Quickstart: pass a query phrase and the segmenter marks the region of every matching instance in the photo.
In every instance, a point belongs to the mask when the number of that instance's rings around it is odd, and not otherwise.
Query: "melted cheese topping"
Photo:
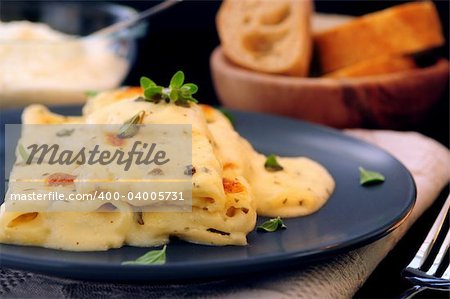
[[[290,217],[303,216],[313,213],[325,204],[334,188],[334,181],[326,169],[316,162],[304,157],[294,158],[277,158],[284,170],[270,173],[264,168],[265,156],[256,152],[249,143],[240,136],[225,117],[212,107],[192,104],[190,108],[163,103],[157,104],[134,100],[143,93],[140,88],[126,88],[99,94],[87,102],[81,117],[67,117],[54,114],[41,105],[30,106],[23,112],[23,124],[52,124],[73,123],[96,124],[121,124],[140,111],[145,111],[144,124],[192,124],[192,163],[196,170],[193,176],[193,205],[192,212],[144,212],[138,217],[125,202],[114,203],[113,208],[115,212],[103,213],[98,205],[86,206],[86,212],[34,212],[28,213],[6,212],[4,205],[0,212],[0,242],[25,245],[32,245],[69,250],[103,250],[120,247],[125,244],[136,246],[154,246],[167,243],[170,236],[175,236],[190,242],[215,245],[246,245],[246,234],[255,228],[256,215]],[[64,169],[66,173],[89,176],[94,174],[78,169]],[[20,178],[24,170],[18,164],[13,168],[12,178]],[[58,187],[61,192],[74,186]],[[42,169],[36,171],[36,177],[42,176]],[[56,172],[55,165],[45,171]],[[114,172],[114,169],[103,168],[99,170]],[[27,192],[22,189],[13,192]],[[50,187],[42,186],[43,190]]]

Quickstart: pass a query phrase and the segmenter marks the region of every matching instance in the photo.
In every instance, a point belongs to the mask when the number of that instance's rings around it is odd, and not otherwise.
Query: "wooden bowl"
[[[393,128],[400,128],[419,123],[442,96],[447,86],[449,78],[449,60],[441,59],[431,66],[397,73],[367,77],[342,79],[320,78],[300,78],[266,74],[244,69],[233,64],[225,57],[219,46],[212,54],[210,64],[214,86],[220,100],[225,107],[242,110],[271,113],[297,118],[339,128],[364,127]]]

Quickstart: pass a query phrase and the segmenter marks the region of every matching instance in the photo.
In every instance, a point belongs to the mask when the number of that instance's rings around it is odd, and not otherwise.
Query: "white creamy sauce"
[[[106,40],[96,40],[84,42],[74,36],[67,35],[54,30],[45,24],[22,21],[4,23],[0,21],[0,107],[18,106],[33,102],[50,103],[61,103],[61,98],[66,103],[83,101],[85,97],[83,93],[87,90],[101,90],[114,88],[120,84],[128,69],[129,65],[125,59],[114,54],[109,47],[111,43]]]

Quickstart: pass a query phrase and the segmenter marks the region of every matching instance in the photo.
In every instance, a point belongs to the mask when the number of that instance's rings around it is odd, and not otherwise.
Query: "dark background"
[[[209,58],[213,49],[220,44],[215,27],[215,15],[221,3],[220,1],[185,1],[154,17],[150,20],[147,35],[139,41],[139,51],[135,64],[125,81],[125,85],[138,85],[140,76],[145,75],[151,78],[159,84],[164,85],[168,83],[172,74],[179,70],[185,71],[187,81],[197,83],[200,88],[197,97],[202,103],[215,105],[219,104],[212,85],[209,68]],[[449,191],[447,187],[434,205],[412,228],[399,244],[380,265],[356,295],[359,298],[395,298],[410,285],[400,277],[400,272],[411,259],[419,247],[433,222]],[[448,91],[431,113],[427,121],[414,127],[407,129],[421,132],[448,146],[449,140],[449,98]],[[315,1],[316,10],[320,12],[347,14],[357,16],[406,2],[407,1],[383,1],[370,0],[366,1]],[[449,34],[449,0],[434,1],[438,9],[447,41]],[[134,7],[138,10],[143,10],[156,3],[156,1],[108,1]],[[416,298],[432,298],[439,297],[448,298],[448,294],[434,292],[424,292]],[[448,41],[446,46],[439,50],[438,55],[449,58]]]
[[[149,24],[147,36],[140,40],[138,59],[133,69],[127,78],[125,83],[129,85],[138,85],[140,76],[146,75],[163,84],[167,83],[173,73],[180,69],[184,71],[188,81],[198,83],[200,89],[197,97],[201,102],[215,105],[219,104],[212,85],[209,68],[209,57],[214,48],[220,44],[215,27],[215,15],[221,3],[220,1],[185,1],[165,12],[152,18]],[[448,193],[447,187],[434,205],[413,227],[397,246],[379,266],[357,294],[356,298],[395,298],[411,286],[400,277],[401,270],[407,265],[424,239]],[[449,99],[448,90],[440,102],[431,113],[427,121],[408,130],[420,131],[448,146],[449,140]],[[408,1],[315,1],[316,11],[331,13],[347,14],[356,16],[379,10],[387,7],[403,3]],[[449,31],[449,1],[434,1],[438,9],[442,22],[444,33],[448,42]],[[147,1],[110,1],[134,7],[140,11],[152,4]],[[427,291],[420,294],[415,298],[448,298],[449,294]],[[449,48],[448,43],[438,51],[438,55],[449,58]]]

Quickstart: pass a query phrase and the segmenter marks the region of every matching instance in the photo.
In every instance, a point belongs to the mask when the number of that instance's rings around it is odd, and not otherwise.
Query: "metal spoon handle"
[[[148,17],[156,14],[161,11],[166,9],[182,1],[183,0],[166,0],[150,8],[145,10],[138,14],[134,17],[114,24],[101,29],[87,36],[86,38],[97,37],[101,35],[109,35],[128,27]]]

